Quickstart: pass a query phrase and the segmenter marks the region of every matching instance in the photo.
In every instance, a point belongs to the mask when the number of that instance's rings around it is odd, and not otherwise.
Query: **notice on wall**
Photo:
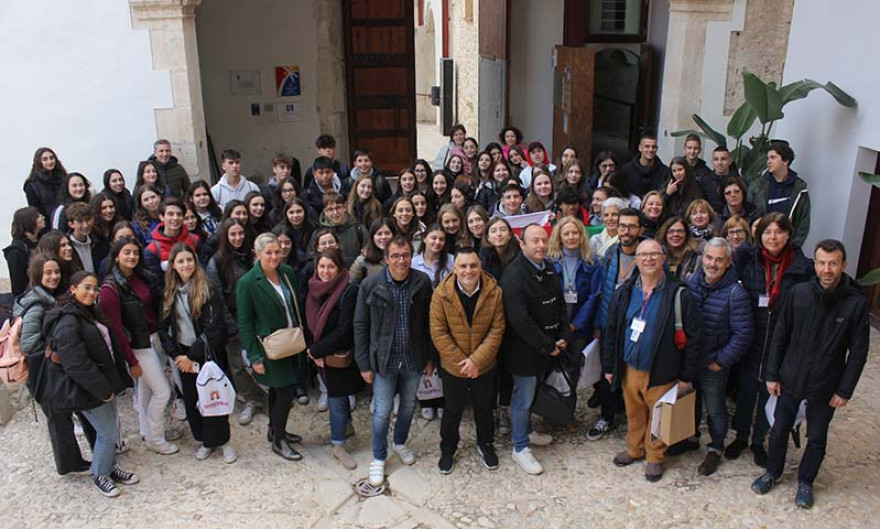
[[[303,121],[302,107],[302,103],[284,102],[276,102],[275,104],[277,119],[281,122],[298,122]]]
[[[297,97],[301,95],[301,91],[300,70],[299,66],[275,66],[276,90],[278,97]]]
[[[232,95],[260,95],[261,91],[260,74],[260,70],[232,70],[230,73],[230,87]]]

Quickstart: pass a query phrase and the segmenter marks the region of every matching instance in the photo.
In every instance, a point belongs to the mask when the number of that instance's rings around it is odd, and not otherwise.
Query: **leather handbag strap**
[[[297,319],[297,326],[301,327],[304,325],[301,317],[297,299],[297,295],[295,291],[287,278],[284,274],[279,271],[279,274],[285,282],[291,293],[291,297],[293,301]]]

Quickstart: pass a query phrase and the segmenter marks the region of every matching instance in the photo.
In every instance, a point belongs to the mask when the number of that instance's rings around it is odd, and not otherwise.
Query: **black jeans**
[[[604,376],[596,384],[599,397],[600,407],[600,417],[606,421],[610,425],[614,423],[614,418],[619,408],[619,403],[622,398],[622,389],[618,388],[618,391],[613,391],[611,385]]]
[[[445,404],[444,413],[441,423],[441,452],[451,454],[456,451],[460,439],[459,428],[463,412],[468,400],[469,393],[473,404],[474,416],[476,425],[478,445],[492,444],[494,440],[494,427],[493,406],[494,402],[496,369],[494,368],[475,379],[456,377],[441,369],[440,373],[443,381]]]
[[[227,443],[230,438],[230,429],[228,416],[208,417],[202,417],[197,407],[198,395],[196,383],[198,374],[180,372],[187,421],[194,439],[209,448],[219,447]],[[230,374],[226,371],[228,379]]]
[[[807,399],[805,419],[808,425],[806,445],[798,471],[798,480],[812,484],[816,477],[825,455],[828,429],[835,411],[829,404],[832,394]],[[800,402],[785,393],[783,386],[783,393],[778,399],[774,414],[774,423],[770,431],[767,472],[774,477],[782,474],[784,467],[788,445],[789,433],[794,425]]]
[[[769,429],[769,424],[766,417],[765,408],[769,395],[767,391],[765,382],[759,380],[760,372],[760,363],[756,360],[745,359],[736,366],[739,375],[736,405],[736,409],[733,421],[737,441],[749,442],[749,435],[754,420],[751,442],[751,446],[763,446],[765,438]]]
[[[513,389],[513,378],[509,371],[501,365],[502,360],[499,358],[499,363],[493,370],[495,373],[495,392],[497,395],[497,402],[499,407],[510,407]]]
[[[292,384],[287,386],[279,387],[269,387],[268,398],[270,425],[277,445],[284,439],[286,431],[286,425],[295,395],[295,390],[296,386]]]
[[[85,464],[79,445],[74,432],[74,427],[71,412],[59,412],[40,405],[45,415],[57,473],[63,476]],[[96,436],[95,430],[82,413],[76,412],[90,447],[94,447]]]

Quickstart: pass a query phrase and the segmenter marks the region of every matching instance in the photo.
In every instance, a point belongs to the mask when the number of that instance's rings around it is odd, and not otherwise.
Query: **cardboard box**
[[[694,435],[696,430],[695,419],[696,392],[694,391],[677,398],[673,404],[666,402],[659,403],[659,408],[655,408],[654,412],[660,411],[658,438],[668,446],[672,445]]]

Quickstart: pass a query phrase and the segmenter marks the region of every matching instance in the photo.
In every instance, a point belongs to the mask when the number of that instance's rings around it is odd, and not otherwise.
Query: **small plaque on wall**
[[[302,103],[282,102],[276,102],[275,105],[278,121],[283,122],[298,122],[303,121],[302,107]]]
[[[244,95],[261,95],[260,70],[234,70],[230,72],[230,82],[231,94],[235,96]]]
[[[276,66],[275,71],[277,97],[297,97],[301,95],[301,89],[300,70],[299,66]]]

